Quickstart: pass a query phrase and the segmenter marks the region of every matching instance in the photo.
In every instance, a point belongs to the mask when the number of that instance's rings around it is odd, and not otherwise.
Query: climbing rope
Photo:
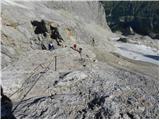
[[[35,81],[31,87],[29,89],[23,96],[19,103],[18,105],[17,103],[17,107],[16,105],[12,111],[12,114],[21,103],[28,94],[32,89],[38,81],[44,74],[45,73],[49,70],[50,69],[48,69],[51,63],[51,61],[48,66],[42,71],[40,73],[41,75],[35,80],[34,78]]]
[[[40,63],[36,68],[35,67],[29,77],[25,80],[24,81],[22,84],[22,86],[9,96],[9,98],[13,96],[15,94],[21,89],[28,79],[30,79],[35,73],[37,69],[41,66],[42,68],[42,65]]]
[[[22,87],[24,87],[25,83],[35,75],[39,74],[39,76],[32,80],[34,81],[30,88],[29,88],[23,96],[20,101],[17,105],[17,107],[16,105],[12,111],[13,112],[14,112],[24,99],[29,93],[31,91],[38,81],[44,74],[45,73],[49,70],[49,68],[54,60],[55,58],[55,56],[53,56],[53,60],[52,58],[50,62],[49,60],[49,65],[48,63],[47,67],[45,67],[41,64],[40,64],[34,69],[33,70],[33,71],[29,77],[25,80],[21,87],[8,97],[11,97],[21,90],[23,90]],[[40,71],[39,73],[35,74],[37,69],[39,68],[40,67],[45,70]],[[66,55],[58,55],[60,56],[56,56],[59,57],[66,57]]]

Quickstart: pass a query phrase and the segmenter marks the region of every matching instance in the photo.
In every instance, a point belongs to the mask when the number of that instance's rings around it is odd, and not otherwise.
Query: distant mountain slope
[[[131,27],[136,32],[143,35],[148,35],[152,37],[153,38],[158,38],[159,32],[159,2],[157,1],[103,1],[102,3],[103,3],[107,18],[106,16],[109,25],[113,31],[120,30],[124,33],[126,28]]]

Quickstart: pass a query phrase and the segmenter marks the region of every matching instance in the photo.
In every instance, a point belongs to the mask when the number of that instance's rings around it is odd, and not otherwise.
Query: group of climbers
[[[77,45],[78,44],[73,44],[73,48],[72,46],[71,48],[76,51],[80,54],[80,58],[82,59],[82,50],[81,46],[78,50]],[[93,37],[92,40],[92,46],[95,46],[95,41]]]
[[[45,37],[47,37],[48,33],[47,35],[48,32],[45,21],[43,20],[39,21],[41,22],[36,21],[32,21],[31,24],[36,27],[35,29],[35,33],[39,35],[40,34]],[[55,40],[56,40],[58,46],[64,47],[68,47],[62,43],[64,42],[64,41],[62,37],[59,32],[57,27],[50,25],[50,38],[51,38]],[[69,48],[71,48],[79,53],[79,54],[82,59],[82,48],[80,47],[81,48],[77,48],[77,44],[72,44],[74,45]],[[55,49],[55,45],[54,47],[53,42],[51,42],[48,44],[48,50],[49,50],[51,51]],[[92,46],[95,46],[95,40],[96,39],[92,38]],[[42,49],[47,49],[44,45],[42,45]]]
[[[74,45],[69,48],[71,48],[79,53],[82,60],[82,48],[80,47],[81,48],[77,48],[77,44],[72,44]]]
[[[1,101],[2,107],[1,105],[2,109],[1,107],[2,110],[7,110],[7,115],[6,113],[2,114],[5,115],[0,117],[4,118],[15,118],[13,114],[12,113],[12,102],[8,97],[3,94],[3,89],[1,85]],[[33,26],[37,26],[37,28],[35,30],[35,34],[40,34],[44,36],[45,37],[47,37],[47,31],[48,33],[46,26],[45,28],[45,23],[43,19],[41,22],[39,22],[35,21],[31,22]],[[51,34],[50,38],[51,36],[51,38],[56,40],[57,44],[58,45],[63,47],[67,47],[67,46],[62,44],[63,40],[64,41],[60,34],[59,35],[58,28],[56,27],[50,26]],[[80,47],[77,47],[77,44],[75,43],[74,42],[73,46],[69,47],[71,48],[79,53],[81,59],[82,61],[82,50],[84,50]],[[52,51],[52,50],[56,49],[55,48],[53,44],[53,42],[50,42],[48,45],[48,50]],[[92,40],[92,46],[95,46],[95,41],[93,37]],[[46,49],[44,45],[42,46],[42,50],[43,48]]]

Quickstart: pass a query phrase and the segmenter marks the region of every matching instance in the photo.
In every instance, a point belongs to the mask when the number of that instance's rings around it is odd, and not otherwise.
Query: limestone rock
[[[4,63],[2,71],[2,84],[5,95],[10,98],[13,103],[12,112],[16,118],[29,118],[33,119],[54,118],[60,119],[73,118],[87,118],[85,119],[103,118],[107,119],[111,118],[115,119],[124,118],[158,118],[159,110],[158,106],[159,102],[158,95],[158,80],[154,77],[143,72],[137,73],[138,69],[128,69],[122,66],[128,64],[132,64],[126,60],[111,54],[116,48],[111,40],[108,39],[114,35],[110,30],[105,20],[105,15],[103,7],[100,2],[96,1],[80,2],[68,1],[70,2],[40,1],[35,2],[13,1],[3,0],[2,3],[2,54],[2,63]],[[56,27],[58,36],[52,39],[52,27]],[[52,42],[56,49],[52,50],[44,49],[42,47],[47,48],[50,42]],[[143,70],[146,70],[150,64],[145,66],[142,63]],[[61,36],[61,46],[57,44]],[[155,71],[158,66],[149,68],[155,68],[151,71]],[[93,46],[92,41],[94,37],[95,45]],[[71,48],[76,43],[76,49]],[[79,48],[82,48],[82,53],[79,52]],[[32,25],[34,21],[37,25]],[[116,64],[121,62],[121,66]]]

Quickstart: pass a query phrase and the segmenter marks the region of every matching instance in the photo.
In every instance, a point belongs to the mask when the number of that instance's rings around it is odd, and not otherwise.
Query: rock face
[[[35,76],[35,79],[24,82],[23,86],[12,98],[22,102],[15,103],[15,107],[14,114],[17,118],[76,118],[137,118],[157,118],[158,110],[158,99],[156,96],[158,93],[158,85],[154,84],[157,82],[154,79],[144,76],[122,70],[117,70],[112,67],[106,65],[102,63],[96,63],[92,67],[88,67],[78,70],[67,70],[63,71],[63,74],[57,74],[57,72],[54,72],[54,67],[51,66],[45,74],[41,73],[42,77],[41,77],[33,88],[27,95],[24,100],[21,101],[22,96],[23,97],[36,81],[39,76]]]
[[[72,2],[68,1],[70,2],[54,2],[54,4],[48,4],[46,5],[50,8],[57,9],[62,9],[69,12],[74,14],[74,15],[78,17],[79,15],[79,19],[85,19],[85,22],[91,23],[89,22],[93,21],[102,26],[105,27],[109,30],[109,28],[106,22],[105,16],[105,12],[103,7],[100,3],[96,1],[97,2],[76,2],[70,1]]]
[[[158,118],[158,92],[159,94],[157,77],[153,77],[147,74],[141,73],[110,65],[106,58],[114,60],[119,60],[120,58],[112,56],[111,52],[116,49],[109,38],[113,35],[105,21],[105,15],[104,10],[100,2],[39,2],[16,2],[2,1],[2,39],[1,43],[2,51],[2,85],[4,90],[4,94],[8,96],[13,103],[12,113],[17,118],[89,118]],[[49,46],[52,42],[54,49],[49,51]],[[153,65],[149,68],[156,70]],[[93,37],[95,41],[93,46]],[[80,48],[82,48],[82,52],[80,52]]]
[[[97,39],[101,39],[105,38],[109,34],[111,34],[110,30],[106,23],[104,10],[101,4],[97,2],[40,2],[13,2],[2,1],[2,28],[3,26],[2,35],[2,40],[3,38],[2,45],[2,51],[3,67],[7,66],[7,65],[15,60],[22,53],[31,49],[42,49],[42,45],[47,46],[50,41],[55,42],[49,37],[45,37],[41,36],[41,33],[36,33],[35,29],[40,28],[35,26],[30,22],[39,22],[44,19],[49,31],[51,25],[58,28],[61,35],[65,40],[65,44],[69,45],[76,42],[80,43],[83,42],[88,43],[91,41],[91,37],[97,37]],[[103,36],[97,36],[100,32],[104,32],[103,28],[108,30],[106,35],[102,37]],[[97,29],[100,31],[97,33]],[[14,18],[12,17],[14,14]]]

